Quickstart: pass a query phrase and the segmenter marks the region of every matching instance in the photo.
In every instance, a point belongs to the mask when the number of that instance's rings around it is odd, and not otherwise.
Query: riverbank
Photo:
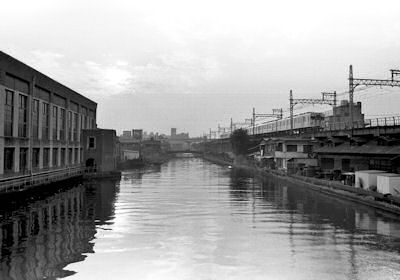
[[[400,199],[395,197],[387,197],[379,193],[344,185],[342,182],[319,179],[311,177],[306,177],[298,175],[289,175],[281,171],[265,169],[261,169],[251,164],[245,160],[235,161],[231,160],[231,161],[226,160],[218,156],[210,154],[204,154],[203,158],[211,162],[222,165],[226,165],[245,170],[254,175],[261,178],[268,176],[271,176],[280,180],[283,182],[291,183],[314,190],[315,191],[355,202],[398,215],[400,215]]]

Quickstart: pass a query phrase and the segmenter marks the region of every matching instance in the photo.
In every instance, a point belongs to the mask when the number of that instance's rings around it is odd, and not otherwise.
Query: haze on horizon
[[[125,129],[141,128],[145,130],[169,134],[170,127],[178,127],[178,132],[189,132],[191,136],[198,136],[219,125],[228,127],[231,117],[237,122],[250,117],[253,106],[258,112],[269,113],[274,108],[288,108],[289,89],[293,89],[295,97],[319,97],[321,91],[345,92],[348,88],[348,66],[352,64],[356,78],[389,78],[389,69],[400,68],[400,4],[396,1],[237,1],[176,1],[134,1],[130,0],[110,1],[47,0],[29,1],[3,2],[0,29],[0,49],[58,81],[98,102],[97,124],[103,128],[113,128],[120,132]],[[363,101],[363,112],[368,116],[399,114],[400,88],[372,88],[355,94],[355,101]],[[313,106],[301,110],[326,110],[330,108]]]

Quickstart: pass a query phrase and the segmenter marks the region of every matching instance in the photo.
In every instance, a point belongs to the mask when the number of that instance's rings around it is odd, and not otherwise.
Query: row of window
[[[283,151],[283,144],[281,143],[276,144],[278,145],[267,145],[265,146],[265,150],[266,152],[279,151]],[[299,151],[298,146],[299,145],[286,145],[286,151],[289,152],[297,152]],[[311,145],[303,145],[303,153],[311,153],[313,150],[313,146]]]
[[[78,141],[78,135],[79,117],[78,113],[68,111],[68,123],[66,119],[66,109],[53,105],[52,110],[52,121],[53,125],[52,136],[53,140],[65,139],[66,135],[66,129],[68,132],[68,139],[72,141]],[[41,106],[39,100],[33,98],[32,105],[32,136],[35,140],[39,138],[39,122],[40,106],[42,109],[42,139],[49,139],[50,119],[50,104],[43,102]],[[13,136],[14,106],[14,99],[17,95],[12,91],[6,89],[4,117],[4,136],[11,137]],[[18,94],[18,137],[27,137],[28,121],[28,100],[27,96],[23,94]],[[82,129],[90,128],[94,128],[94,118],[88,124],[88,116],[82,116],[80,125]]]
[[[35,169],[39,168],[39,160],[42,155],[43,168],[46,168],[50,166],[50,151],[52,154],[52,166],[54,167],[70,165],[77,164],[82,162],[82,149],[78,148],[43,148],[42,150],[39,148],[32,148],[32,168]],[[15,148],[4,148],[4,173],[13,172],[14,170],[15,152]],[[20,148],[19,159],[19,171],[23,173],[28,170],[28,148]],[[68,157],[68,163],[66,160]]]

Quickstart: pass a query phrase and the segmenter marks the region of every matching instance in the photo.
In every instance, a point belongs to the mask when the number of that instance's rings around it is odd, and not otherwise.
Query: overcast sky
[[[335,90],[341,92],[348,90],[348,67],[353,64],[355,78],[389,78],[389,69],[400,68],[400,5],[398,1],[218,1],[177,1],[173,0],[155,1],[117,0],[113,1],[53,0],[16,1],[1,4],[0,49],[99,103],[98,104],[98,126],[104,128],[113,128],[119,131],[135,128],[168,133],[171,127],[177,127],[179,132],[187,131],[192,136],[197,136],[219,125],[228,127],[231,116],[236,122],[250,117],[253,106],[259,113],[269,113],[274,108],[288,108],[289,89],[293,89],[295,98],[319,97],[321,91]],[[363,102],[363,110],[367,115],[400,114],[400,89],[373,88],[357,93],[355,99]],[[301,110],[327,110],[316,105]]]

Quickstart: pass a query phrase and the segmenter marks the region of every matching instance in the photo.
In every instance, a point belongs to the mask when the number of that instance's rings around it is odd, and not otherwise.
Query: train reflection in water
[[[65,189],[60,189],[57,193],[47,194],[45,198],[38,199],[34,202],[24,201],[17,204],[2,206],[0,213],[2,217],[0,225],[0,279],[36,279],[64,277],[75,273],[62,269],[69,264],[84,260],[87,253],[93,253],[93,249],[96,230],[96,226],[111,223],[114,215],[114,203],[118,187],[114,181],[103,181],[94,183],[85,183],[85,185],[78,185]]]

